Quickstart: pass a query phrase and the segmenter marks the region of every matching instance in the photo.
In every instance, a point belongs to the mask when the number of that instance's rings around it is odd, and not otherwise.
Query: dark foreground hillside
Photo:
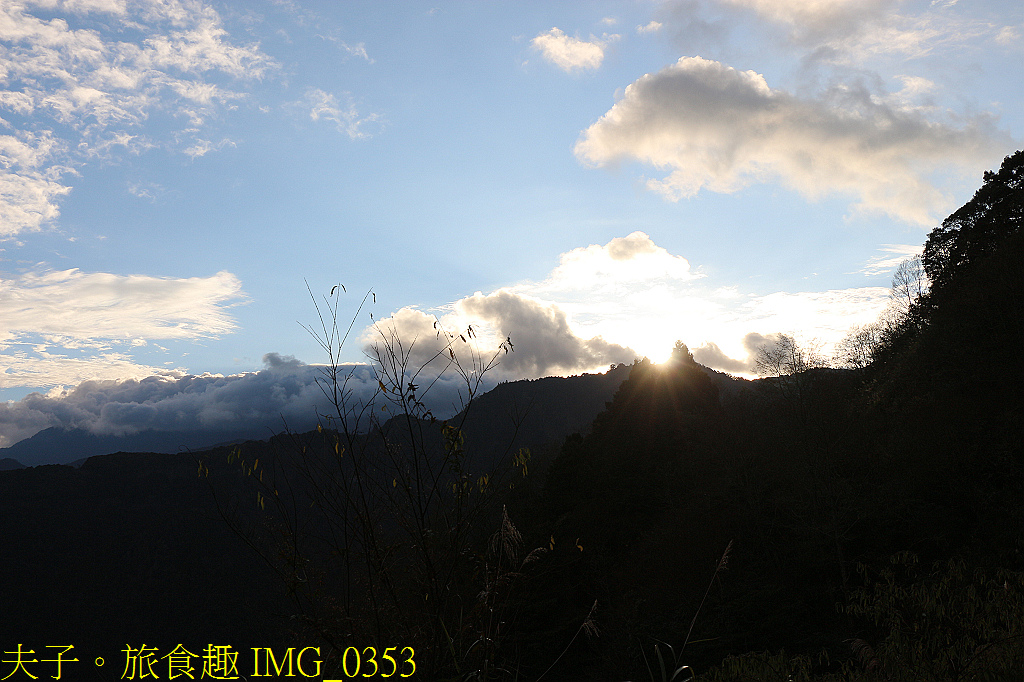
[[[232,644],[237,647],[272,646],[287,629],[287,606],[278,582],[267,567],[257,563],[219,515],[208,487],[198,480],[195,461],[188,455],[121,453],[90,458],[78,469],[57,464],[0,473],[0,583],[3,593],[0,635],[6,651],[19,642],[42,653],[48,645],[73,644],[80,660],[103,656],[112,663],[121,658],[117,674],[104,669],[105,676],[70,670],[70,679],[118,679],[125,663],[120,652],[126,644],[158,646],[164,654],[180,642],[193,652],[210,642]],[[220,465],[212,479],[225,490],[240,492],[236,472]]]
[[[124,646],[154,645],[164,654],[180,643],[198,653],[208,644],[227,644],[251,656],[251,648],[323,643],[302,634],[310,632],[272,555],[280,549],[274,530],[239,462],[284,464],[297,442],[315,441],[315,433],[175,454],[127,452],[85,458],[91,451],[129,442],[111,437],[105,441],[86,433],[51,430],[31,440],[37,456],[84,460],[79,466],[49,465],[25,468],[13,460],[0,473],[0,581],[3,595],[0,640],[40,650],[57,643],[72,643],[82,661],[100,656],[124,666]],[[570,431],[585,430],[630,371],[625,365],[606,374],[505,383],[474,403],[475,414],[463,427],[481,467],[510,454],[508,449],[556,444]],[[73,679],[112,679],[110,670],[79,669]],[[151,434],[172,449],[181,449],[181,433]],[[390,441],[401,444],[405,435],[396,427]],[[424,427],[436,433],[439,426],[423,422]],[[553,415],[554,406],[567,407]]]
[[[145,643],[167,652],[177,644],[321,648],[325,670],[342,678],[344,653],[372,646],[416,662],[416,680],[658,680],[698,678],[704,680],[1024,680],[1024,370],[1011,360],[1024,333],[1024,151],[988,175],[974,199],[931,232],[922,258],[930,286],[873,335],[869,365],[856,369],[806,368],[794,346],[761,381],[734,381],[701,368],[681,343],[664,366],[641,361],[583,385],[548,381],[545,397],[509,399],[504,405],[480,401],[480,421],[437,421],[417,412],[413,386],[382,385],[389,398],[412,409],[354,436],[329,419],[317,431],[206,451],[201,457],[123,454],[92,458],[79,469],[55,466],[0,472],[0,583],[4,591],[3,642],[77,645],[88,659]],[[601,413],[577,433],[568,433],[584,402]],[[521,420],[523,403],[534,404],[533,422]],[[546,447],[524,435],[559,439]],[[493,425],[498,414],[520,428]]]

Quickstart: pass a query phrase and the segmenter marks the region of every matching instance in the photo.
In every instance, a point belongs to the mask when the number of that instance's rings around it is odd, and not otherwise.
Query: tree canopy
[[[942,291],[986,255],[995,252],[1008,240],[1020,234],[1024,221],[1024,149],[1005,158],[998,172],[985,172],[982,186],[965,205],[945,219],[942,224],[931,232],[925,245],[923,259],[924,267],[935,291]]]

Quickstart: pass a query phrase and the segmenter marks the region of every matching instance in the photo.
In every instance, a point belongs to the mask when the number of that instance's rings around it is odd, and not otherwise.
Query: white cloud
[[[343,41],[338,41],[341,48],[351,55],[363,58],[366,61],[371,64],[376,61],[370,57],[367,52],[363,42],[358,43],[354,46],[350,45]]]
[[[946,168],[972,172],[991,163],[1010,144],[1006,136],[994,132],[984,117],[970,120],[958,127],[938,122],[915,110],[890,106],[861,88],[840,87],[814,99],[800,98],[769,86],[762,75],[698,57],[682,57],[676,63],[627,86],[623,97],[581,136],[574,149],[578,159],[593,166],[604,166],[631,159],[672,171],[665,178],[648,180],[648,187],[673,200],[695,196],[703,187],[716,192],[732,193],[753,182],[778,181],[812,199],[836,193],[856,197],[855,209],[884,213],[914,224],[933,225],[937,215],[949,207],[952,201],[929,181],[930,174]]]
[[[756,367],[755,362],[758,352],[761,348],[773,346],[781,340],[785,333],[780,332],[765,334],[751,332],[743,336],[741,344],[744,352],[742,359],[733,358],[726,355],[716,343],[708,342],[701,346],[691,350],[695,360],[699,363],[711,368],[735,374],[751,377],[756,374]]]
[[[457,353],[477,352],[479,358],[490,358],[500,343],[510,336],[515,350],[502,356],[496,375],[505,378],[539,377],[554,374],[562,375],[599,370],[612,363],[631,362],[638,354],[623,338],[631,334],[623,325],[643,323],[629,315],[638,311],[641,319],[654,301],[660,300],[666,305],[679,305],[683,298],[664,300],[704,275],[692,271],[687,260],[656,245],[647,234],[638,231],[603,244],[577,248],[561,255],[557,266],[543,281],[525,283],[484,294],[480,292],[449,304],[435,316],[413,308],[404,308],[363,333],[363,345],[381,340],[380,329],[395,329],[401,339],[416,341],[410,364],[418,367],[437,357],[434,372],[450,359],[445,350],[449,338],[438,332],[446,330],[453,331]],[[654,335],[667,355],[676,337],[665,338],[658,329]],[[652,334],[634,337],[650,347]],[[473,325],[475,339],[469,339],[466,330]]]
[[[58,166],[41,171],[23,171],[16,173],[4,169],[0,171],[0,237],[12,236],[26,230],[38,229],[45,223],[54,219],[59,215],[57,199],[70,191],[70,187],[58,181],[65,170]]]
[[[650,33],[654,33],[659,31],[663,28],[663,24],[657,21],[652,20],[652,21],[645,25],[639,25],[635,28],[638,34]]]
[[[134,196],[154,202],[159,198],[167,194],[167,189],[156,183],[141,183],[129,182],[127,185],[127,191]]]
[[[571,332],[579,338],[602,338],[658,361],[667,357],[675,340],[682,340],[693,349],[713,343],[723,357],[746,357],[743,339],[750,333],[767,334],[798,331],[800,335],[819,339],[826,346],[841,339],[851,324],[872,322],[888,303],[888,288],[868,287],[825,291],[750,293],[724,283],[712,284],[698,269],[695,273],[685,259],[657,246],[645,233],[638,232],[623,238],[616,238],[602,246],[593,245],[563,254],[557,267],[541,282],[527,282],[508,289],[512,293],[549,302],[565,312]],[[736,367],[718,364],[714,367],[737,372]],[[506,330],[516,339],[515,326]],[[625,256],[617,261],[611,254]]]
[[[890,290],[878,286],[826,291],[744,293],[734,286],[712,285],[699,273],[694,273],[686,260],[656,245],[646,233],[638,232],[605,243],[575,249],[560,256],[559,263],[543,281],[522,283],[486,294],[478,292],[443,307],[435,316],[413,308],[404,308],[380,323],[382,329],[394,328],[407,343],[415,340],[409,363],[417,367],[436,356],[441,364],[449,360],[445,347],[449,337],[438,338],[439,329],[454,330],[455,350],[464,354],[475,348],[480,357],[488,357],[510,335],[515,351],[499,358],[503,362],[495,374],[502,379],[593,371],[643,354],[659,362],[668,356],[675,341],[682,340],[692,349],[703,348],[697,360],[716,368],[748,374],[750,334],[766,337],[782,332],[818,339],[826,348],[843,338],[851,325],[873,322],[888,303]],[[378,330],[364,332],[363,343],[380,338]],[[473,324],[475,339],[465,332]]]
[[[750,10],[762,19],[783,27],[789,31],[790,42],[810,50],[815,59],[858,65],[869,55],[887,54],[913,58],[924,56],[941,46],[958,47],[968,40],[991,33],[993,27],[984,22],[974,22],[947,11],[954,3],[931,3],[930,7],[915,14],[901,14],[896,11],[907,4],[904,0],[721,0],[725,5]]]
[[[804,34],[842,34],[856,32],[864,23],[883,15],[889,10],[900,4],[901,0],[722,0],[724,4],[752,10],[769,21],[785,24]]]
[[[898,100],[908,102],[915,98],[927,95],[937,90],[937,85],[930,80],[919,76],[903,75],[899,75],[896,77],[902,84],[902,88],[893,96]]]
[[[25,274],[15,279],[0,279],[0,290],[5,294],[0,300],[0,342],[8,341],[20,334],[43,333],[64,335],[76,339],[128,339],[137,337],[164,339],[209,337],[233,331],[236,325],[225,306],[244,297],[239,280],[232,273],[222,272],[212,276],[174,279],[139,275],[124,276],[106,273],[84,273],[76,269],[63,271],[48,271]]]
[[[121,380],[139,380],[149,376],[161,374],[165,369],[135,362],[127,353],[112,351],[89,354],[82,357],[73,357],[67,353],[52,353],[45,349],[35,348],[29,350],[13,351],[8,348],[0,365],[5,375],[0,381],[0,388],[64,386],[73,386],[94,380],[114,381]]]
[[[998,32],[994,38],[995,42],[1006,47],[1019,45],[1021,38],[1021,31],[1019,26],[1003,26]]]
[[[614,238],[607,245],[592,245],[575,249],[561,255],[559,264],[546,280],[545,286],[557,290],[615,287],[644,281],[663,280],[688,281],[703,276],[691,271],[689,262],[684,257],[671,255],[663,248],[656,245],[647,234],[637,231],[625,237]]]
[[[232,41],[215,9],[196,0],[141,0],[130,5],[116,0],[56,0],[52,2],[6,3],[0,6],[0,122],[11,131],[0,145],[0,237],[40,228],[59,216],[59,199],[71,189],[62,179],[90,158],[110,158],[115,145],[134,153],[155,146],[149,136],[139,133],[153,112],[161,111],[186,120],[191,128],[171,134],[176,149],[192,156],[217,146],[205,147],[196,127],[213,112],[246,96],[224,85],[225,77],[237,83],[261,79],[278,67],[256,44],[243,45]],[[108,14],[118,26],[132,31],[106,29],[91,18]],[[131,42],[125,36],[138,35]]]
[[[606,368],[611,363],[630,362],[637,356],[634,351],[596,336],[584,339],[572,329],[567,313],[558,305],[507,289],[502,289],[487,295],[480,293],[458,300],[449,307],[447,313],[437,317],[412,308],[404,308],[364,332],[362,339],[366,347],[394,335],[403,341],[409,353],[409,366],[415,369],[431,364],[427,374],[437,374],[444,370],[452,359],[449,347],[465,368],[479,371],[495,358],[500,364],[491,372],[495,377],[513,379],[574,374]],[[511,352],[506,352],[498,346],[510,337],[512,343]]]
[[[607,44],[619,38],[617,34],[605,35],[603,39],[597,39],[592,36],[590,41],[585,41],[578,38],[569,36],[556,27],[538,35],[530,41],[534,48],[539,50],[545,59],[567,72],[599,68],[603,60]]]
[[[334,123],[339,132],[345,133],[352,139],[363,139],[372,135],[363,128],[368,124],[381,121],[380,115],[375,113],[364,115],[359,113],[353,100],[349,93],[342,93],[347,102],[342,106],[336,96],[320,89],[311,88],[306,91],[304,100],[299,104],[304,108],[308,109],[311,120],[316,121],[324,120]]]
[[[168,72],[173,71],[198,74],[214,71],[224,73],[235,78],[261,78],[273,63],[268,57],[260,52],[258,46],[236,46],[227,41],[228,33],[221,25],[220,18],[212,7],[207,7],[191,2],[193,8],[189,12],[187,28],[167,34],[154,34],[146,39],[139,63]]]
[[[943,52],[952,56],[961,57],[965,48],[973,41],[995,38],[997,34],[993,25],[987,22],[966,19],[955,14],[937,11],[914,15],[890,14],[856,34],[827,42],[832,51],[832,61],[847,64],[857,64],[874,55],[891,55],[908,59],[914,59]]]
[[[209,140],[203,139],[196,137],[193,145],[183,150],[183,153],[193,159],[204,156],[212,150],[219,150],[227,146],[236,147],[235,142],[226,138],[221,140],[216,144]]]
[[[512,337],[515,351],[502,358],[503,374],[516,377],[535,377],[570,374],[601,369],[612,363],[631,362],[636,356],[636,352],[624,346],[609,342],[600,336],[581,338],[570,326],[567,314],[556,304],[551,304],[508,290],[500,290],[486,296],[479,293],[461,300],[455,305],[458,312],[466,318],[479,320],[502,335]]]
[[[821,339],[823,343],[830,343],[839,339],[852,325],[873,322],[888,304],[890,290],[885,287],[861,287],[857,288],[819,292],[777,292],[767,295],[752,297],[741,309],[744,323],[764,331],[796,330],[804,335]]]
[[[214,337],[234,331],[236,326],[228,308],[245,300],[239,280],[230,273],[222,272],[210,277],[176,279],[145,276],[123,276],[105,273],[85,273],[75,269],[63,271],[43,271],[0,280],[0,347],[5,349],[0,368],[0,388],[75,384],[87,378],[137,377],[151,372],[151,367],[136,364],[116,347],[134,348],[150,340],[196,339]]]
[[[55,158],[63,153],[65,145],[48,131],[37,133],[16,130],[14,135],[0,135],[0,238],[13,235],[23,230],[37,229],[47,221],[54,219],[60,212],[56,201],[71,189],[60,182],[62,176],[70,172],[71,168],[52,162]]]
[[[680,46],[687,51],[730,45],[729,37],[746,42],[753,40],[772,51],[782,45],[804,51],[803,65],[826,64],[849,66],[861,72],[868,63],[878,64],[877,58],[887,58],[892,68],[905,68],[905,60],[941,54],[960,60],[978,41],[998,40],[1003,23],[974,18],[951,2],[933,2],[928,5],[904,0],[669,0],[661,16]]]
[[[920,256],[922,252],[922,246],[916,245],[886,244],[879,249],[889,254],[872,257],[859,271],[867,276],[875,276],[895,269],[906,259]]]

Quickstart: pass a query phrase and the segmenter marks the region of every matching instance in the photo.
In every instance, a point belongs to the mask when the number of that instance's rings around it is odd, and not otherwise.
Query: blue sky
[[[644,355],[661,360],[681,338],[704,363],[737,373],[750,363],[749,334],[790,333],[828,349],[852,325],[871,321],[884,309],[892,270],[922,245],[930,229],[971,196],[985,172],[1021,146],[1024,110],[1017,69],[1024,52],[1024,5],[1014,0],[696,0],[569,3],[467,3],[144,0],[10,0],[0,5],[0,400],[0,446],[52,425],[129,430],[100,415],[115,390],[122,405],[157,404],[197,376],[219,385],[326,359],[302,326],[316,321],[306,284],[319,296],[344,283],[341,314],[354,314],[364,293],[374,291],[342,359],[362,363],[373,320],[428,349],[435,319],[452,330],[474,324],[482,353],[510,335],[517,348],[493,375],[502,378],[582,373]],[[160,397],[128,390],[160,384]],[[245,405],[219,411],[243,420]]]

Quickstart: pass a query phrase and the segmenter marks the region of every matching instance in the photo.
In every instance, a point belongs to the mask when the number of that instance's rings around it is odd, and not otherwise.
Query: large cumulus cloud
[[[551,375],[565,375],[602,369],[613,363],[630,362],[636,358],[635,351],[599,337],[581,338],[571,327],[567,313],[557,305],[505,289],[485,295],[479,292],[456,302],[440,318],[412,308],[404,308],[365,332],[364,344],[381,346],[399,338],[412,371],[430,363],[430,374],[437,374],[456,361],[468,372],[479,372],[496,361],[490,372],[496,378],[533,378]]]
[[[674,200],[695,195],[702,189],[731,193],[753,182],[777,181],[813,199],[836,193],[855,197],[855,208],[887,214],[911,223],[930,225],[950,201],[929,180],[931,173],[952,167],[985,165],[1010,143],[982,118],[967,120],[957,126],[932,120],[920,111],[887,103],[864,89],[850,86],[833,89],[816,98],[802,98],[769,86],[763,76],[698,57],[685,57],[656,73],[647,74],[627,87],[622,98],[581,136],[574,149],[579,160],[597,167],[625,161],[638,161],[669,172],[664,178],[648,180],[648,186]]]
[[[607,366],[612,363],[630,362],[636,358],[635,351],[617,344],[611,343],[599,336],[586,339],[577,336],[570,327],[566,313],[557,306],[505,290],[488,295],[476,294],[461,300],[457,306],[466,316],[481,319],[493,328],[514,336],[515,350],[503,360],[505,371],[519,376],[536,377],[554,374],[571,374]]]

